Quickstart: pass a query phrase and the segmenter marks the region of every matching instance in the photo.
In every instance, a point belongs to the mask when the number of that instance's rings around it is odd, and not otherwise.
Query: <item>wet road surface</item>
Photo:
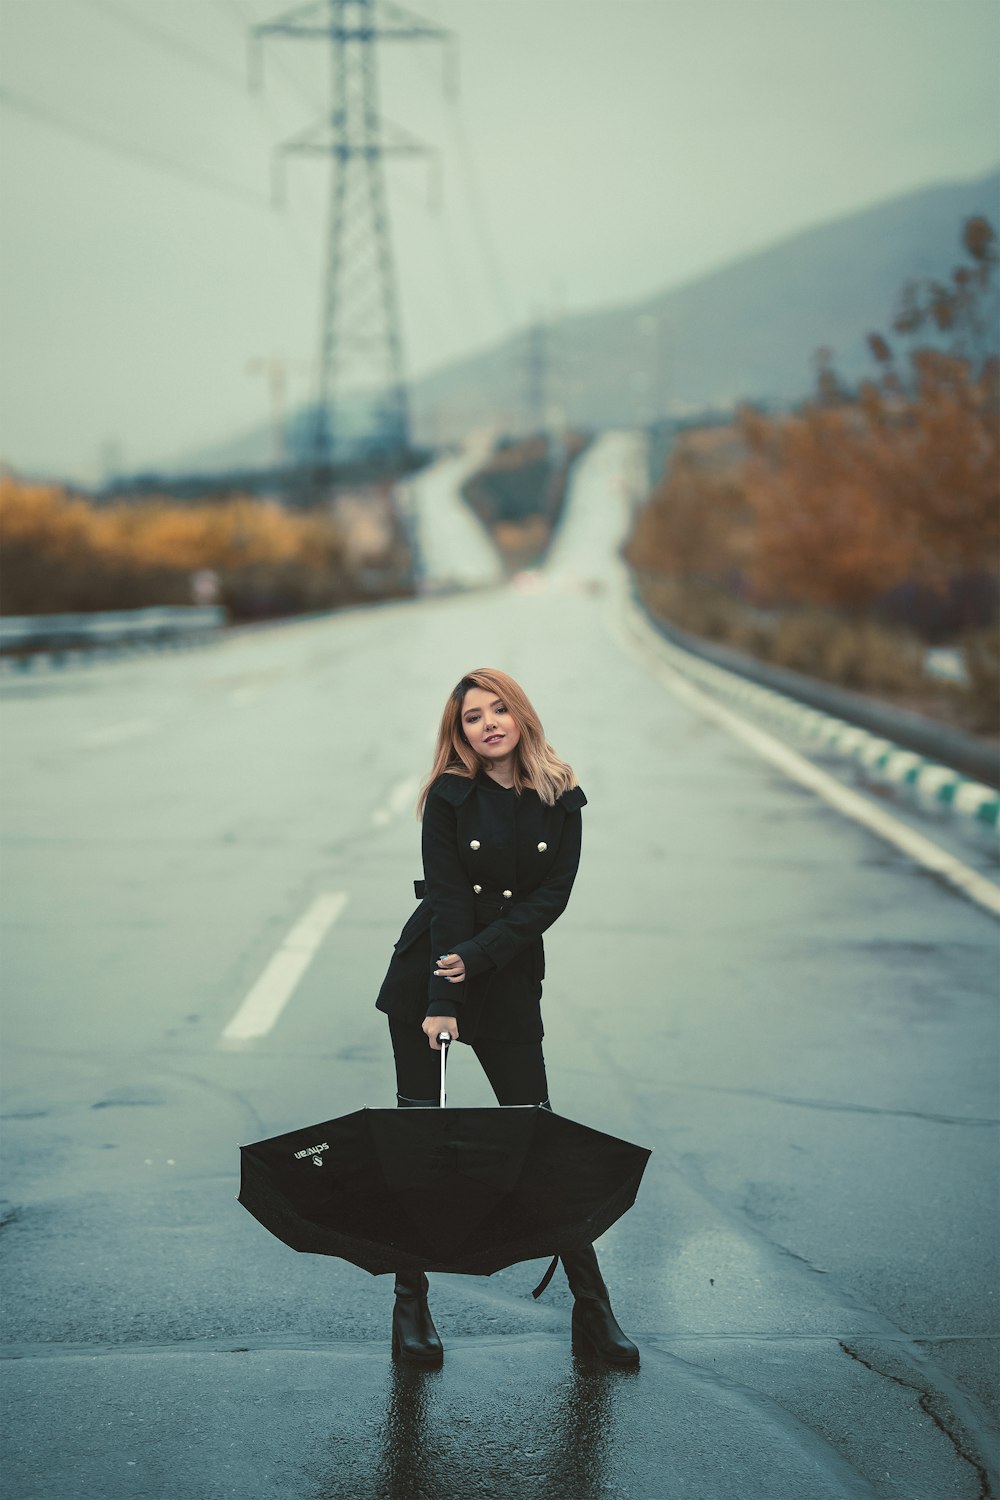
[[[18,1500],[251,1497],[320,1500],[551,1496],[575,1500],[822,1500],[845,1495],[941,1500],[996,1494],[997,922],[777,771],[654,679],[613,628],[614,594],[599,566],[628,501],[629,442],[610,437],[584,461],[573,496],[592,567],[563,558],[549,588],[402,604],[248,634],[202,651],[52,674],[3,687],[4,1226],[5,1491]],[[434,1277],[431,1304],[448,1354],[440,1372],[393,1369],[388,1350],[391,1286],[339,1261],[293,1254],[237,1206],[237,1144],[394,1098],[387,1037],[372,1003],[420,868],[412,805],[446,691],[465,669],[489,663],[521,677],[587,793],[582,870],[567,913],[547,937],[546,1060],[556,1109],[654,1149],[637,1205],[598,1245],[618,1318],[643,1351],[638,1373],[595,1370],[569,1353],[569,1296],[561,1272],[538,1304],[530,1298],[542,1261],[483,1278]],[[234,1043],[225,1031],[309,911],[344,896],[264,1034]],[[452,1105],[492,1102],[471,1053],[457,1047],[448,1075]]]

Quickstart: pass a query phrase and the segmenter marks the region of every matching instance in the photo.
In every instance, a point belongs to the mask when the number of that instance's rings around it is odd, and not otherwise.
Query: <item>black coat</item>
[[[538,1041],[543,1035],[540,1006],[544,961],[542,933],[560,916],[567,904],[580,860],[582,809],[587,800],[579,786],[565,791],[550,808],[529,788],[520,793],[501,787],[484,773],[473,779],[446,773],[432,786],[424,810],[422,840],[424,880],[414,885],[421,902],[403,928],[376,1002],[378,1009],[419,1026],[426,1016],[455,1015],[461,1040]],[[438,955],[457,953],[464,961],[467,979],[458,985],[432,975]]]

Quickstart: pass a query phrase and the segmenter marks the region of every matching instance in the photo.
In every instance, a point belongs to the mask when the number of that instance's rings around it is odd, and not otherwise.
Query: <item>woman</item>
[[[583,796],[571,769],[546,740],[538,716],[520,686],[502,671],[481,668],[464,676],[449,696],[440,724],[434,766],[420,796],[424,880],[414,886],[422,901],[403,929],[376,1003],[389,1017],[400,1108],[433,1107],[438,1101],[440,1034],[471,1044],[501,1105],[548,1105],[540,1003],[544,963],[542,934],[565,910],[580,860]],[[560,1256],[574,1297],[573,1345],[617,1364],[636,1364],[640,1354],[616,1323],[592,1246]],[[428,1278],[396,1275],[392,1349],[403,1359],[437,1364],[444,1354],[427,1305]]]

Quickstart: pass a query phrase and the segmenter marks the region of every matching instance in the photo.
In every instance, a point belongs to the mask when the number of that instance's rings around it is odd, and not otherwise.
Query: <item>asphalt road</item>
[[[486,588],[503,582],[504,568],[487,530],[461,496],[462,484],[486,464],[496,447],[493,435],[485,431],[470,438],[460,453],[443,457],[398,487],[404,508],[410,520],[418,576],[423,592],[440,592],[455,588]]]
[[[488,591],[245,633],[203,650],[67,670],[2,684],[4,1092],[4,1494],[12,1500],[465,1500],[469,1497],[662,1500],[978,1500],[996,1493],[997,925],[992,917],[776,770],[653,676],[615,628],[607,549],[627,507],[635,449],[612,436],[585,459],[570,504],[581,548],[539,592]],[[446,691],[465,669],[489,663],[521,677],[587,793],[583,863],[572,903],[547,940],[546,1053],[555,1108],[655,1150],[637,1205],[598,1245],[618,1318],[643,1351],[638,1373],[595,1370],[569,1353],[569,1297],[561,1273],[538,1304],[529,1296],[542,1262],[483,1278],[435,1277],[431,1304],[448,1353],[440,1372],[393,1369],[388,1347],[391,1286],[339,1261],[293,1254],[237,1205],[238,1144],[394,1098],[387,1039],[373,1000],[420,867],[412,807]],[[233,1041],[233,1024],[277,960],[297,950],[305,968],[264,1034]],[[458,1047],[450,1072],[451,1104],[492,1102],[472,1056]]]

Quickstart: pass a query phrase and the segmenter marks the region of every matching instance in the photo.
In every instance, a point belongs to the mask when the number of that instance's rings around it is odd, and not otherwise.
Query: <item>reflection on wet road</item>
[[[492,1493],[502,1475],[507,1486],[515,1477],[522,1495],[563,1493],[579,1500],[602,1500],[609,1487],[608,1453],[615,1445],[614,1398],[630,1375],[573,1362],[573,1368],[546,1391],[532,1390],[521,1412],[508,1406],[501,1421],[494,1423],[493,1439],[483,1452],[482,1434],[465,1433],[475,1418],[458,1419],[442,1412],[434,1397],[439,1374],[423,1372],[402,1364],[393,1365],[380,1439],[382,1447],[374,1475],[376,1490],[390,1500],[410,1500],[423,1492],[442,1497]],[[335,1479],[331,1500],[339,1493]]]

